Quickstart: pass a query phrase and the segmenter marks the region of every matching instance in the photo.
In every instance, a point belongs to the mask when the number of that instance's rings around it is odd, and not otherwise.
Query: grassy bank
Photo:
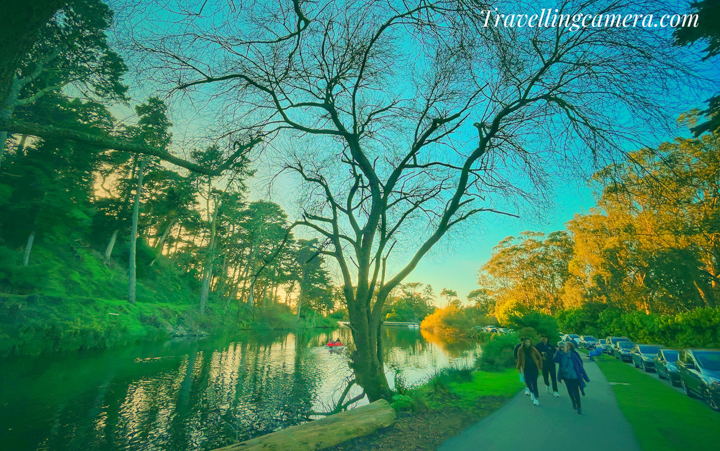
[[[327,449],[337,451],[364,450],[399,451],[425,449],[436,449],[440,444],[501,407],[508,400],[524,387],[519,381],[516,370],[510,369],[502,372],[490,372],[463,370],[443,370],[420,387],[407,390],[401,389],[393,404],[398,410],[398,420],[391,426],[364,437],[358,438]]]
[[[250,310],[233,301],[226,311],[226,299],[211,294],[205,315],[199,315],[199,279],[193,275],[182,273],[171,260],[157,255],[143,245],[139,257],[143,264],[138,267],[137,304],[127,302],[128,279],[123,259],[106,261],[99,253],[80,243],[47,243],[34,246],[32,263],[26,267],[20,264],[18,253],[0,245],[0,358],[12,354],[24,355],[109,348],[139,341],[165,339],[176,336],[214,334],[250,329],[268,330],[319,327],[337,327],[337,322],[310,311],[300,324],[291,309],[285,305],[269,303]]]
[[[298,325],[296,317],[285,305],[277,305],[245,312],[239,319],[235,308],[227,312],[221,307],[210,306],[204,316],[199,315],[197,305],[162,302],[139,302],[132,304],[120,299],[102,299],[87,297],[64,297],[48,295],[30,295],[24,296],[0,294],[0,358],[12,354],[22,355],[110,348],[139,341],[162,340],[177,336],[216,334],[248,329],[259,330],[289,329],[313,327],[337,327],[337,322],[320,316],[307,318]]]
[[[643,449],[649,451],[687,449],[716,449],[720,440],[720,415],[712,411],[705,405],[678,392],[658,379],[649,377],[636,370],[628,364],[622,363],[611,357],[605,356],[598,360],[599,367],[609,381],[630,384],[628,385],[613,385],[613,389],[623,413],[631,424]]]

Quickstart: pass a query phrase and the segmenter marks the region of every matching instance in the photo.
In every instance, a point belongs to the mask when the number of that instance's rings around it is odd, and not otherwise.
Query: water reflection
[[[305,421],[307,412],[326,410],[334,404],[352,374],[348,366],[346,353],[330,351],[323,346],[330,339],[339,339],[351,346],[352,339],[349,329],[343,328],[331,332],[273,335],[257,333],[202,341],[176,340],[163,344],[146,344],[114,351],[78,355],[15,359],[3,362],[0,368],[0,443],[5,450],[200,450],[216,448]],[[408,384],[418,384],[440,367],[471,365],[478,349],[471,343],[450,343],[416,330],[401,328],[383,329],[383,347],[390,386],[394,387],[395,374],[401,373]],[[353,387],[348,399],[361,392],[358,387]]]

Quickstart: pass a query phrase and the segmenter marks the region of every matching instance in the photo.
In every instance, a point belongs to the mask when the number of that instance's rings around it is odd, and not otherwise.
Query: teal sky
[[[469,291],[478,288],[476,275],[481,266],[489,260],[493,247],[504,238],[518,235],[524,231],[531,230],[546,233],[565,229],[564,224],[576,214],[587,213],[595,204],[595,199],[583,178],[558,178],[552,180],[550,198],[554,205],[538,207],[527,213],[520,212],[520,219],[488,213],[445,237],[423,260],[405,282],[419,282],[432,285],[437,296],[443,288],[456,290],[461,300],[465,301]],[[176,149],[193,149],[212,128],[213,107],[208,98],[187,99],[181,95],[170,98],[170,116],[175,126],[173,130]],[[286,211],[291,222],[299,217],[296,195],[298,189],[288,182],[280,180],[270,194],[267,189],[268,180],[272,177],[273,155],[265,154],[258,161],[258,177],[249,182],[251,200],[266,199],[280,204]],[[686,110],[704,107],[697,97],[681,91],[675,99],[661,99],[670,120]],[[131,95],[139,102],[151,95],[162,95],[167,92],[168,87],[133,82],[132,76],[128,81],[131,85]],[[400,250],[389,263],[389,273],[394,273],[409,260],[411,248],[405,251]],[[654,146],[677,135],[679,132],[649,139],[647,143]],[[127,117],[131,110],[113,110],[119,118]],[[697,54],[698,49],[688,49],[689,59]],[[712,74],[717,81],[720,71],[715,67]],[[709,76],[708,68],[703,66],[704,75]],[[709,89],[705,99],[714,93]],[[307,236],[299,231],[298,236]],[[445,303],[438,298],[439,305]],[[634,146],[625,150],[635,150]],[[512,213],[518,212],[508,209]]]
[[[476,275],[481,266],[490,259],[493,247],[508,236],[517,236],[524,231],[530,230],[546,233],[565,229],[564,223],[572,219],[575,214],[586,213],[596,204],[591,191],[581,179],[575,182],[558,184],[555,192],[557,205],[553,208],[539,212],[542,218],[525,217],[515,218],[496,215],[487,217],[464,237],[460,236],[452,238],[449,244],[441,243],[433,254],[422,261],[416,270],[409,276],[408,280],[431,284],[438,296],[443,287],[457,291],[460,299],[465,302],[467,294],[478,287]],[[438,298],[438,304],[444,305],[445,301]]]

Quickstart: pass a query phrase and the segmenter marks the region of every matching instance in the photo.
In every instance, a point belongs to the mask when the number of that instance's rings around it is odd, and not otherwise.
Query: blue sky
[[[592,192],[583,180],[577,180],[573,182],[558,184],[555,192],[556,198],[556,207],[539,212],[541,218],[524,217],[516,218],[496,215],[487,217],[485,221],[477,226],[473,232],[464,238],[456,237],[451,245],[440,243],[437,250],[430,256],[423,260],[414,272],[409,276],[407,281],[414,281],[431,284],[438,296],[443,287],[457,291],[460,299],[466,302],[467,294],[478,287],[476,274],[482,265],[490,259],[493,247],[508,236],[518,236],[521,232],[529,230],[546,233],[565,229],[564,223],[572,219],[575,214],[587,213],[596,204]],[[444,305],[444,300],[438,299],[438,304]]]
[[[444,287],[457,291],[462,301],[470,291],[477,288],[476,273],[491,256],[492,248],[500,241],[509,236],[516,236],[527,229],[546,233],[564,229],[564,224],[576,214],[586,213],[596,202],[583,179],[568,180],[559,178],[552,181],[554,207],[521,215],[520,219],[489,214],[463,228],[462,233],[453,233],[441,241],[405,281],[431,284],[438,295]],[[204,121],[202,110],[206,107],[212,110],[207,99],[193,99],[195,106],[202,105],[198,108],[183,109],[183,100],[173,99],[175,108],[171,110],[171,119],[176,125],[173,131],[178,147],[185,148],[199,134],[204,133],[204,127],[212,124]],[[275,189],[272,196],[268,196],[265,185],[270,174],[261,172],[257,180],[250,181],[252,200],[261,198],[277,202],[288,212],[290,221],[298,218],[294,194],[298,190],[284,182],[280,182],[280,189]],[[158,86],[147,85],[131,87],[134,99],[141,100],[158,92]],[[407,259],[408,255],[399,254],[389,268],[393,273]],[[667,108],[667,118],[674,118],[684,110]],[[685,94],[679,91],[676,99],[663,99],[663,102],[678,104]],[[703,105],[685,103],[685,110]],[[661,140],[671,140],[673,135],[661,137]],[[656,146],[660,141],[648,143]]]

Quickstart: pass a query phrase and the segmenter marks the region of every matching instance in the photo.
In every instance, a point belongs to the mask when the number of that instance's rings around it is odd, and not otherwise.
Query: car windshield
[[[699,352],[694,353],[701,367],[708,370],[713,371],[720,371],[720,351],[703,351]]]
[[[634,347],[634,343],[627,341],[622,341],[617,343],[620,348],[627,349]]]
[[[641,346],[643,345],[639,346],[640,353],[645,354],[656,354],[657,352],[660,348],[659,346]]]
[[[663,351],[663,353],[664,357],[667,362],[674,362],[678,360],[678,355],[679,355],[678,351]]]
[[[583,336],[583,340],[588,341],[596,341],[596,338],[592,336]]]
[[[578,337],[579,339],[579,336],[575,334],[569,334],[568,336],[571,338],[577,339]]]

